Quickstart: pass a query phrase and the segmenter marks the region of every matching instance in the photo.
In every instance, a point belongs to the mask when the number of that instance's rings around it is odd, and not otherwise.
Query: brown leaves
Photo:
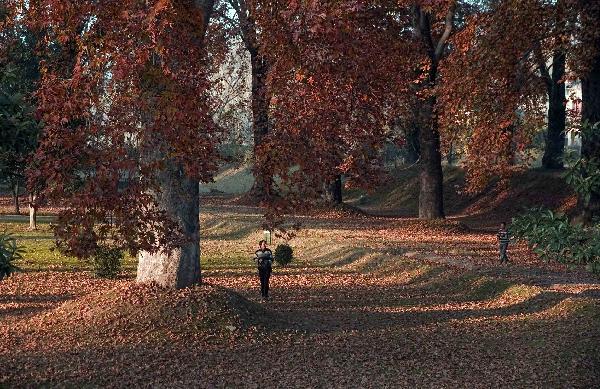
[[[259,235],[260,211],[254,208],[225,206],[215,199],[203,214],[203,255],[207,285],[183,290],[166,290],[153,285],[139,285],[130,280],[101,281],[80,273],[37,272],[19,274],[0,283],[0,364],[14,367],[0,373],[0,384],[14,386],[26,383],[52,385],[256,386],[353,386],[364,380],[365,387],[374,382],[384,386],[487,386],[500,380],[515,386],[535,386],[541,379],[555,386],[593,386],[596,378],[593,368],[598,351],[598,284],[575,273],[551,271],[527,256],[524,246],[510,246],[515,265],[501,268],[490,265],[496,258],[495,234],[468,230],[456,221],[425,222],[414,219],[368,217],[364,215],[327,213],[301,217],[305,226],[292,241],[298,262],[290,267],[274,269],[270,302],[258,303],[258,279],[250,257]],[[256,365],[263,359],[270,361],[267,374]]]

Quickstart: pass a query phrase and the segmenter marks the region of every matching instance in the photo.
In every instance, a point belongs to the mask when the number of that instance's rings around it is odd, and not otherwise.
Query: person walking
[[[498,240],[499,244],[499,255],[501,264],[510,262],[509,261],[507,252],[510,239],[509,233],[506,228],[506,223],[502,221],[501,227],[497,235]]]
[[[273,255],[271,251],[267,246],[267,242],[264,240],[259,241],[259,249],[255,253],[255,260],[258,268],[258,272],[260,280],[261,292],[261,296],[263,300],[269,300],[269,279],[272,271]]]

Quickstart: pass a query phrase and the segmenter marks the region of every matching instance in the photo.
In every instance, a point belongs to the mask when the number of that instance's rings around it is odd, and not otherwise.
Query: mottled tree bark
[[[160,184],[161,192],[158,199],[159,207],[177,222],[183,234],[183,240],[172,252],[160,251],[156,253],[140,252],[137,276],[137,282],[155,282],[166,287],[183,288],[201,282],[199,235],[199,181],[187,177],[182,167],[171,161],[166,164],[165,169],[159,173],[158,179]]]

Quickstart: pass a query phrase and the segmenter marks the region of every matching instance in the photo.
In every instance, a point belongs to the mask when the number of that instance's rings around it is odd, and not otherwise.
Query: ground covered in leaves
[[[496,245],[491,222],[473,224],[460,218],[430,224],[414,219],[328,213],[299,219],[305,226],[292,242],[297,260],[287,268],[275,268],[272,280],[272,301],[261,303],[251,255],[261,234],[260,209],[228,205],[218,200],[206,201],[202,216],[204,285],[179,292],[134,284],[130,267],[121,279],[108,281],[95,278],[69,258],[53,258],[57,266],[35,264],[47,248],[48,232],[32,233],[10,224],[29,251],[23,264],[26,271],[0,283],[0,386],[49,386],[282,387],[597,387],[600,380],[600,283],[585,272],[541,263],[523,246],[512,247],[512,265],[500,267],[496,262]]]

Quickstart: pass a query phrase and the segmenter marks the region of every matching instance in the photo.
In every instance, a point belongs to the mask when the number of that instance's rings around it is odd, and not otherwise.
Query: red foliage
[[[270,82],[273,127],[259,157],[259,167],[282,177],[282,191],[292,187],[300,195],[296,198],[287,197],[288,202],[295,203],[319,196],[323,189],[323,184],[330,181],[338,174],[344,174],[354,186],[372,187],[385,178],[381,168],[381,149],[385,141],[397,141],[391,127],[392,122],[400,115],[408,113],[410,108],[407,96],[412,95],[411,84],[418,74],[415,43],[406,27],[410,17],[399,12],[389,12],[394,3],[377,1],[364,2],[347,1],[343,2],[289,2],[275,13],[259,14],[259,20],[265,30],[263,50],[271,65]]]
[[[23,2],[24,17],[30,28],[44,37],[39,49],[42,56],[41,79],[37,95],[40,115],[46,125],[36,157],[36,169],[30,172],[30,183],[44,181],[48,198],[66,201],[69,208],[60,215],[58,233],[79,257],[88,255],[99,240],[108,239],[133,251],[168,246],[177,230],[175,223],[155,206],[155,193],[159,191],[157,174],[167,161],[174,161],[186,175],[198,180],[209,181],[217,167],[216,145],[219,133],[210,116],[209,78],[212,62],[220,55],[207,56],[206,34],[208,18],[193,0],[120,1],[85,1],[42,0]],[[116,230],[109,228],[108,218],[116,223]]]

